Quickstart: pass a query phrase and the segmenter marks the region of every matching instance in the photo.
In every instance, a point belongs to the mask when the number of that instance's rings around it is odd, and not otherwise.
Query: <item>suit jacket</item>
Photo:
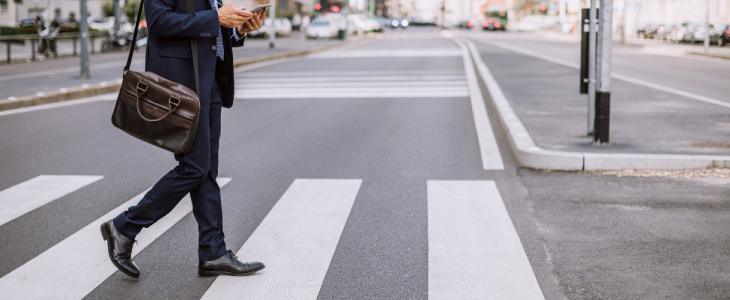
[[[244,39],[236,40],[233,36],[233,30],[219,25],[217,11],[213,10],[208,0],[194,0],[194,12],[188,15],[186,0],[146,0],[145,5],[145,12],[148,29],[148,35],[145,70],[153,72],[167,79],[184,85],[197,92],[196,87],[190,38],[197,38],[200,88],[199,96],[201,101],[210,101],[213,83],[215,79],[216,61],[216,38],[219,34],[219,26],[224,36],[223,41],[227,80],[227,85],[219,88],[226,90],[225,97],[222,101],[224,107],[230,108],[233,104],[234,92],[233,62],[232,47],[243,46]]]

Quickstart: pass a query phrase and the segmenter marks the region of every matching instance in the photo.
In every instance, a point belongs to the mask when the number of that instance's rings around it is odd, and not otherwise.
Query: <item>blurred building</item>
[[[19,21],[28,18],[34,18],[38,16],[45,18],[51,18],[58,17],[66,19],[73,17],[78,20],[80,13],[80,4],[78,0],[22,0],[22,4],[16,4],[14,0],[0,1],[0,25],[9,26],[13,26],[17,25]],[[99,18],[103,17],[103,3],[109,0],[87,0],[87,7],[90,17],[95,18]]]
[[[616,8],[626,7],[627,21],[638,24],[670,24],[693,23],[705,23],[707,6],[708,1],[703,0],[617,0],[614,3]],[[710,9],[709,22],[712,24],[730,24],[730,0],[709,0]]]

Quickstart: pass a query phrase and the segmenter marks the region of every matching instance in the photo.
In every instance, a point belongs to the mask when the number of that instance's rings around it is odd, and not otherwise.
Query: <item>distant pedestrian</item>
[[[200,89],[198,93],[201,105],[197,131],[190,151],[185,154],[176,154],[175,158],[180,163],[159,180],[137,205],[130,208],[115,218],[101,225],[102,236],[107,241],[109,254],[113,264],[122,272],[135,278],[140,275],[140,270],[131,257],[135,238],[142,229],[150,226],[170,212],[187,193],[191,195],[194,215],[198,223],[199,233],[198,255],[199,259],[198,275],[203,276],[230,275],[249,275],[265,268],[264,264],[259,262],[242,263],[225,245],[223,229],[220,188],[217,183],[219,139],[221,131],[221,107],[229,108],[233,105],[234,92],[232,47],[243,47],[246,33],[259,29],[264,22],[266,9],[259,13],[250,13],[243,8],[232,4],[223,5],[215,0],[194,0],[194,13],[187,13],[186,0],[147,0],[144,7],[148,32],[146,70],[196,90],[196,80],[190,46],[190,38],[197,38]]]

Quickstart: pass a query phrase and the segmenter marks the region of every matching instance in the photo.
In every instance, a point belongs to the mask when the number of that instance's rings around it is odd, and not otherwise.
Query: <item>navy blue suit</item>
[[[187,14],[186,0],[146,0],[145,13],[149,32],[146,56],[146,70],[196,90],[190,38],[197,38],[201,106],[198,129],[191,149],[187,154],[175,155],[178,165],[161,178],[136,206],[131,207],[114,219],[114,226],[124,235],[132,239],[144,228],[148,227],[169,213],[186,194],[190,193],[193,205],[193,213],[198,223],[199,235],[199,261],[215,260],[227,252],[224,240],[220,188],[216,182],[218,170],[218,151],[221,126],[221,107],[232,107],[234,92],[232,47],[243,46],[243,39],[237,40],[233,35],[232,29],[219,26],[217,12],[207,0],[194,0],[194,12]],[[223,35],[224,61],[220,61],[216,53],[216,40],[220,31]]]

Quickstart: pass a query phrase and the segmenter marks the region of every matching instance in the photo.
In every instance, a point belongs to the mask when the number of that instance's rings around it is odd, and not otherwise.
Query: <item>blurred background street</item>
[[[226,243],[243,261],[262,260],[268,268],[250,277],[197,277],[197,226],[188,197],[157,224],[140,232],[133,254],[143,273],[135,280],[118,271],[110,262],[97,226],[134,204],[176,162],[171,154],[128,136],[110,123],[130,42],[101,51],[103,42],[113,42],[114,18],[102,2],[89,1],[97,36],[95,53],[89,55],[90,77],[80,76],[81,53],[74,53],[78,31],[61,32],[55,59],[17,37],[43,40],[34,29],[25,33],[0,12],[0,21],[22,34],[8,35],[0,30],[0,41],[10,41],[12,60],[0,65],[0,289],[0,299],[724,299],[730,298],[730,141],[730,47],[724,46],[723,22],[730,23],[730,2],[710,0],[710,23],[717,34],[706,50],[699,37],[710,37],[703,4],[680,15],[681,1],[615,1],[611,69],[610,142],[597,142],[586,130],[590,116],[588,95],[580,94],[581,42],[579,13],[588,3],[576,1],[350,1],[278,1],[276,19],[247,37],[243,48],[235,48],[235,106],[223,111],[219,177],[224,209]],[[43,12],[30,0],[26,3],[0,2],[21,21]],[[139,43],[131,69],[143,71],[145,44]],[[73,10],[58,4],[63,21]],[[704,32],[682,40],[690,29]],[[120,20],[131,4],[122,2]]]

